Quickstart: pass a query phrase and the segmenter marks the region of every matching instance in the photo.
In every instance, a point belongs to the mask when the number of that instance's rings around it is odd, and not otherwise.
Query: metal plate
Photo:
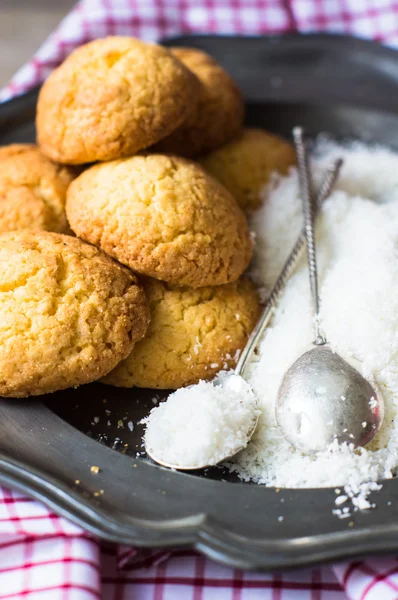
[[[154,465],[140,457],[142,428],[136,424],[153,405],[154,392],[149,390],[123,390],[92,383],[77,389],[57,393],[38,401],[0,400],[0,481],[40,499],[52,508],[102,538],[144,547],[193,547],[225,564],[243,568],[276,570],[373,553],[397,551],[398,544],[398,481],[385,481],[381,491],[372,495],[378,508],[355,513],[351,519],[339,520],[332,513],[335,496],[334,489],[300,490],[281,490],[237,482],[219,469],[192,475],[172,472]],[[174,40],[168,44],[197,46],[215,56],[236,79],[247,101],[247,121],[287,136],[293,124],[301,124],[311,134],[327,131],[340,137],[353,136],[394,146],[398,137],[398,58],[395,52],[372,43],[345,37],[316,35],[294,36],[266,38],[192,37]],[[34,140],[34,116],[37,90],[0,106],[0,143]],[[100,467],[98,475],[90,471],[91,464]]]

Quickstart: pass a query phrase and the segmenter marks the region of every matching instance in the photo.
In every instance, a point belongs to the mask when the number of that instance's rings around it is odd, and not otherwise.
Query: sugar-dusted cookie
[[[103,381],[108,384],[123,387],[143,387],[163,389],[173,389],[196,383],[200,380],[213,378],[217,372],[223,369],[233,368],[236,364],[239,352],[244,346],[259,317],[260,308],[257,294],[253,284],[247,279],[243,278],[234,283],[215,287],[207,287],[194,290],[190,288],[173,288],[164,283],[153,280],[144,281],[144,287],[150,307],[151,321],[145,338],[137,343],[130,356],[120,363]]]

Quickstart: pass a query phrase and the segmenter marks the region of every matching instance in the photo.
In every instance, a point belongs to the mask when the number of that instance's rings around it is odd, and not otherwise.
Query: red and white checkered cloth
[[[158,552],[139,551],[102,543],[66,520],[58,517],[40,503],[0,487],[0,598],[83,600],[101,598],[108,600],[266,600],[398,600],[398,558],[381,558],[274,575],[246,573],[220,566],[190,551]],[[187,33],[218,33],[249,34],[320,31],[341,32],[374,39],[398,47],[398,1],[390,0],[82,0],[65,19],[28,64],[17,73],[8,87],[0,93],[0,100],[5,100],[39,83],[74,47],[91,39],[111,34],[131,35],[151,40]]]

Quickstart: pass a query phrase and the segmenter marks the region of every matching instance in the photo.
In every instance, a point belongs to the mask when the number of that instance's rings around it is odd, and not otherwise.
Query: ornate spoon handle
[[[293,130],[293,137],[296,149],[298,165],[300,188],[304,217],[304,226],[307,250],[307,255],[311,292],[313,304],[315,320],[315,344],[320,345],[324,345],[326,341],[319,329],[319,293],[317,264],[316,247],[314,227],[314,205],[312,201],[312,183],[307,150],[303,137],[303,131],[301,127],[295,127]]]
[[[260,318],[256,326],[250,336],[241,354],[235,370],[235,374],[242,375],[262,334],[267,326],[272,315],[274,309],[287,282],[303,254],[306,238],[305,228],[304,226],[269,296]],[[342,160],[338,159],[328,171],[321,186],[317,197],[316,204],[317,210],[330,194],[338,177],[342,164]]]

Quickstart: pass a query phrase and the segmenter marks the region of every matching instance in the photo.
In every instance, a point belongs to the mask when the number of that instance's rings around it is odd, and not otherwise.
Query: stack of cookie
[[[0,396],[19,397],[43,394],[100,379],[107,384],[126,387],[176,388],[213,377],[219,370],[232,368],[259,316],[258,296],[251,282],[242,276],[252,257],[252,243],[244,210],[258,207],[261,190],[274,170],[285,172],[296,158],[290,144],[262,130],[243,130],[243,103],[238,89],[224,70],[206,54],[198,50],[181,48],[168,49],[126,37],[110,37],[81,46],[50,76],[41,89],[37,110],[37,146],[13,145],[0,150]]]

